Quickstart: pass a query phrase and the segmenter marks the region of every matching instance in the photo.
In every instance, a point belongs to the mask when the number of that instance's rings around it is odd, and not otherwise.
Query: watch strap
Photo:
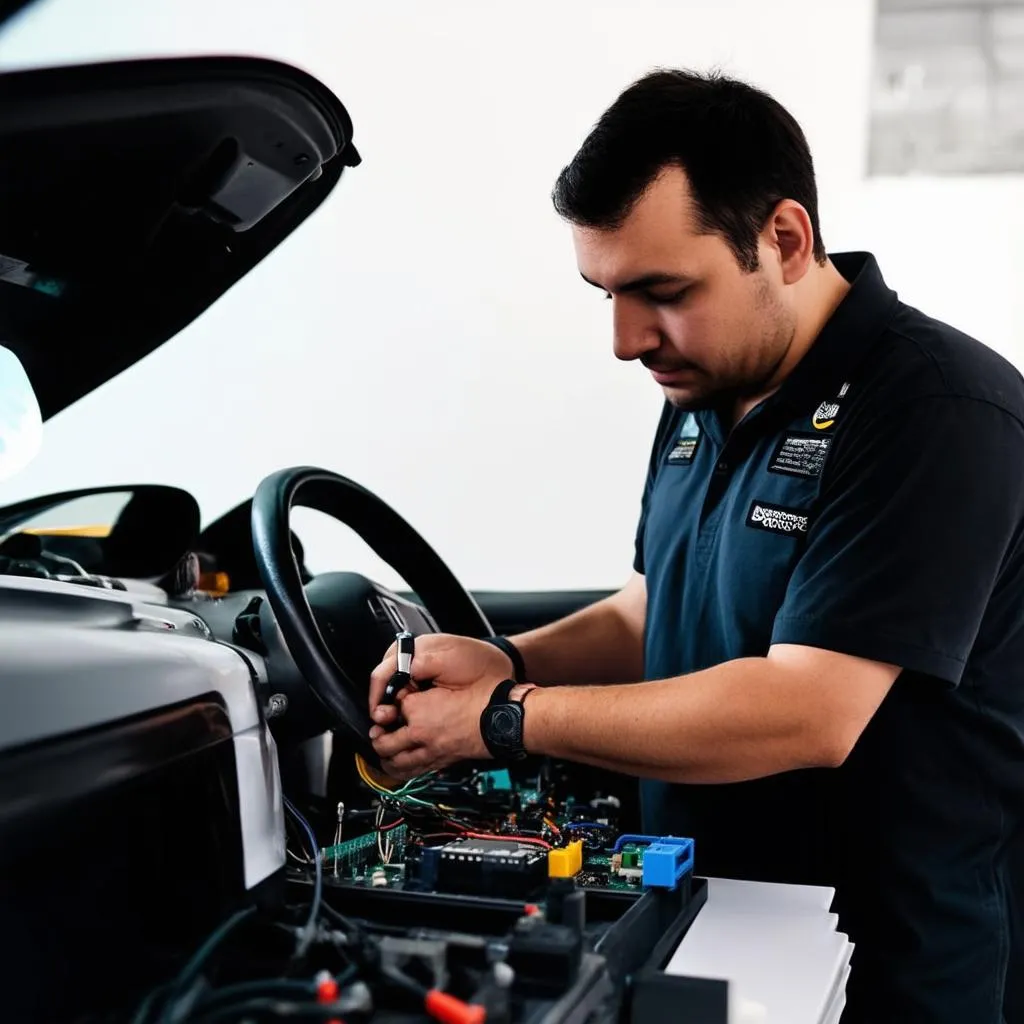
[[[516,682],[524,682],[526,675],[524,660],[520,651],[507,637],[498,635],[481,638],[486,642],[499,649],[509,657],[513,667],[513,677]]]
[[[510,695],[513,688],[518,685],[516,680],[512,679],[505,679],[495,687],[487,706],[510,703]]]

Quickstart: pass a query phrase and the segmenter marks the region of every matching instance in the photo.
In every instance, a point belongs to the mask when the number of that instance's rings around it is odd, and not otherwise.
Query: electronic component
[[[647,887],[675,889],[683,878],[693,870],[694,856],[694,844],[692,839],[672,837],[665,837],[648,846],[644,852],[642,871],[642,884]]]
[[[613,853],[610,859],[610,871],[621,880],[638,884],[642,877],[643,852],[634,848],[625,848],[621,852]]]
[[[564,925],[582,934],[586,927],[586,891],[578,887],[573,878],[555,878],[550,881],[546,896],[546,909],[545,916],[549,923]]]
[[[332,848],[336,851],[342,842],[343,826],[345,810],[345,806],[343,802],[338,802],[336,806],[336,826],[333,839]],[[337,878],[339,866],[337,852],[335,852],[333,860],[333,874]]]
[[[583,865],[583,840],[574,840],[564,847],[553,849],[548,852],[548,875],[552,878],[565,878],[574,876],[579,873]]]
[[[364,835],[332,846],[320,851],[321,860],[326,864],[337,864],[337,870],[333,873],[348,877],[361,875],[370,864],[376,861],[378,854],[378,837],[376,832],[371,832]],[[393,846],[394,855],[401,857],[404,853],[408,826],[400,825],[388,832],[388,839]]]
[[[511,793],[513,789],[513,783],[508,769],[501,769],[497,770],[481,771],[476,778],[479,793],[498,791]]]
[[[525,918],[514,931],[509,946],[507,963],[515,972],[518,980],[526,990],[534,993],[557,992],[573,982],[578,972],[583,949],[581,933],[564,925],[556,925],[537,918]]]
[[[543,887],[547,879],[547,850],[541,846],[512,840],[463,838],[437,847],[423,847],[405,863],[410,878],[415,876],[421,887],[442,892],[521,898],[526,898]]]

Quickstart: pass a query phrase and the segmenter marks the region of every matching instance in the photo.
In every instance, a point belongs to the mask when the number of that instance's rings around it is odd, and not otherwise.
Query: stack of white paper
[[[853,947],[846,935],[837,931],[837,917],[829,911],[834,893],[833,889],[710,878],[708,898],[665,970],[671,974],[727,980],[730,984],[730,1024],[837,1024],[845,1003],[845,989]]]

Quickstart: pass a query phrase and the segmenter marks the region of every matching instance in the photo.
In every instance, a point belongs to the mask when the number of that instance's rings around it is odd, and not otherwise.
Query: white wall
[[[125,56],[203,52],[253,53],[294,62],[323,79],[347,103],[364,163],[347,174],[328,203],[283,246],[175,341],[50,423],[42,456],[22,477],[0,488],[0,502],[68,486],[142,479],[179,484],[197,493],[208,519],[244,498],[268,471],[294,463],[324,464],[378,491],[415,524],[470,587],[615,587],[628,573],[636,511],[660,395],[640,368],[616,363],[610,352],[609,308],[577,278],[568,231],[550,210],[549,187],[596,117],[630,81],[655,65],[720,66],[771,90],[801,120],[817,157],[825,239],[831,249],[872,248],[902,297],[976,334],[1024,364],[1024,301],[1016,287],[1024,269],[1024,205],[1020,181],[864,181],[873,0],[744,0],[521,3],[296,0],[48,0],[0,37],[0,65],[9,66]],[[341,529],[304,524],[314,568],[380,569]],[[175,410],[195,380],[207,395],[188,415]]]

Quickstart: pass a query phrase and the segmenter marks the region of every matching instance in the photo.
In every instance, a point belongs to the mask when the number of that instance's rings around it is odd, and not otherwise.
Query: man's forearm
[[[716,783],[741,781],[797,768],[835,764],[843,759],[842,743],[829,728],[821,704],[806,678],[764,658],[748,658],[729,662],[686,677],[629,685],[542,689],[530,693],[526,703],[525,740],[528,751],[671,782]]]
[[[602,600],[551,624],[510,638],[522,654],[529,680],[546,686],[593,684],[608,682],[632,682],[643,678],[643,624],[635,615],[632,619],[619,608],[617,596]]]

